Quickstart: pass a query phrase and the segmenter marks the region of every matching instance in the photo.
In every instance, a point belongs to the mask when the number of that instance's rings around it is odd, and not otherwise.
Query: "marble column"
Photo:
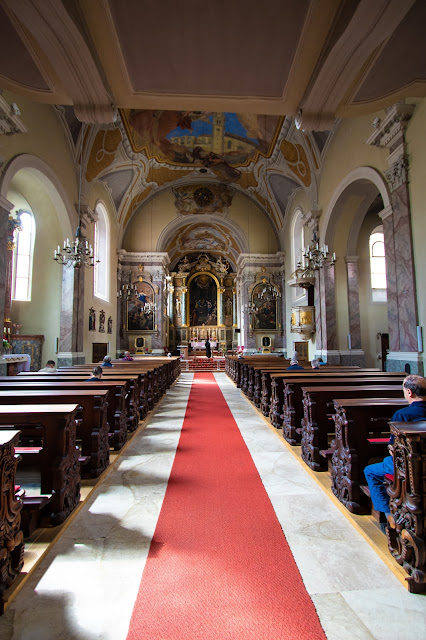
[[[187,325],[187,311],[186,307],[187,299],[187,291],[188,291],[187,287],[183,287],[181,290],[181,309],[182,327]]]
[[[319,300],[317,300],[316,313],[316,325],[321,327],[320,335],[321,343],[321,351],[329,364],[340,364],[340,356],[337,347],[337,331],[336,312],[335,289],[335,269],[333,264],[325,262],[324,266],[318,270],[319,290]]]
[[[395,278],[395,294],[392,290],[392,295],[395,295],[398,310],[397,335],[393,335],[393,344],[399,347],[393,350],[405,351],[417,351],[417,337],[416,333],[417,319],[417,307],[415,291],[415,284],[410,207],[408,184],[406,179],[399,184],[399,179],[395,181],[394,176],[400,174],[401,164],[405,164],[405,159],[401,158],[385,175],[390,178],[392,207],[393,213],[391,221],[393,229],[393,251],[395,263],[393,267]],[[385,237],[385,250],[387,255],[386,235]]]
[[[397,103],[388,109],[383,120],[376,119],[373,133],[366,143],[389,149],[388,164],[389,168],[385,173],[390,192],[390,202],[380,215],[383,221],[387,277],[387,297],[389,340],[389,352],[387,360],[387,371],[404,370],[406,363],[410,365],[411,373],[423,373],[422,355],[418,353],[417,336],[418,310],[417,305],[409,191],[409,165],[405,141],[405,132],[416,105]]]
[[[169,284],[168,293],[168,308],[169,326],[173,325],[174,312],[173,303],[173,297],[174,289],[173,285]]]
[[[4,198],[5,197],[0,196],[0,318],[1,322],[0,326],[4,328],[5,312],[5,301],[7,277],[7,262],[8,252],[7,247],[8,237],[9,215],[14,205]],[[0,373],[5,376],[6,370],[6,365],[0,365]],[[3,351],[3,343],[0,344],[1,354]]]
[[[233,303],[233,326],[236,327],[237,327],[237,300],[236,289],[233,289],[232,291]]]
[[[225,326],[225,290],[224,286],[219,288],[220,302],[220,326]]]
[[[399,317],[397,288],[396,265],[394,235],[394,228],[393,221],[392,208],[391,206],[379,213],[383,223],[383,227],[385,248],[386,275],[387,285],[387,306],[389,337],[389,349],[394,352],[400,350],[399,329]]]
[[[74,268],[73,266],[63,266],[62,281],[62,296],[60,322],[59,351],[57,358],[59,366],[67,366],[77,364],[83,364],[85,360],[83,349],[84,327],[88,319],[84,317],[84,291],[85,267]],[[84,212],[81,216],[80,227],[84,236],[86,233],[86,224],[90,221],[94,221],[90,212],[86,206]]]
[[[361,367],[365,366],[365,357],[362,348],[360,311],[359,298],[358,261],[358,256],[348,256],[345,258],[347,274],[347,287],[348,305],[349,323],[350,345],[348,345],[349,352],[349,359],[345,356],[342,357],[342,364],[356,365]]]

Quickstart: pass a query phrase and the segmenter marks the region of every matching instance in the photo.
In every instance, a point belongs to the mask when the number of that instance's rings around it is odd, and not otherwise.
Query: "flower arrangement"
[[[10,349],[11,345],[8,340],[6,336],[7,335],[4,335],[3,340],[3,349]]]

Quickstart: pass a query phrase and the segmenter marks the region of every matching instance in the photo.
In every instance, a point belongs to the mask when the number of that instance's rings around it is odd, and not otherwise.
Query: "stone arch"
[[[320,242],[328,245],[331,251],[336,251],[338,259],[335,268],[325,267],[323,289],[320,294],[323,301],[322,325],[321,330],[326,337],[327,349],[340,347],[341,363],[377,366],[374,341],[371,337],[383,330],[382,323],[387,324],[387,315],[385,310],[383,318],[371,307],[365,269],[358,261],[359,240],[367,214],[376,213],[384,209],[391,209],[390,195],[384,178],[378,170],[370,167],[359,167],[347,174],[337,187],[330,201],[323,220],[321,221]],[[347,245],[335,246],[338,228],[345,231]],[[343,229],[346,211],[351,216],[349,229]],[[338,299],[325,293],[338,287],[340,294]],[[338,345],[337,335],[348,335],[348,341]],[[334,325],[334,331],[329,329]]]
[[[172,251],[170,250],[171,244],[182,231],[186,228],[189,232],[197,227],[201,228],[205,226],[217,230],[218,236],[218,241],[222,239],[227,248],[225,251],[208,247],[202,250],[216,253],[219,251],[232,264],[234,269],[239,254],[244,253],[248,253],[249,249],[248,241],[242,229],[234,222],[225,217],[210,215],[207,219],[205,215],[194,215],[187,219],[177,218],[167,225],[160,234],[155,251],[162,252],[168,252],[170,256],[171,262],[175,262],[189,250],[183,247],[182,250],[177,246]],[[230,238],[232,238],[233,246],[230,245]]]
[[[362,188],[369,191],[372,199],[368,203],[368,196],[364,205],[359,208],[352,223],[350,235],[348,243],[348,254],[350,255],[357,237],[358,232],[368,208],[378,192],[383,200],[383,208],[385,209],[391,206],[390,194],[384,178],[379,171],[371,167],[359,167],[350,172],[340,183],[337,187],[329,203],[321,225],[321,243],[324,242],[331,247],[337,223],[339,219],[342,207],[347,197],[357,189]]]
[[[39,183],[47,197],[52,201],[64,237],[71,237],[75,232],[76,216],[74,208],[71,204],[67,195],[61,183],[52,169],[44,161],[37,157],[30,154],[20,154],[11,160],[5,170],[0,180],[0,193],[5,199],[15,176],[21,171],[26,172],[34,178]]]

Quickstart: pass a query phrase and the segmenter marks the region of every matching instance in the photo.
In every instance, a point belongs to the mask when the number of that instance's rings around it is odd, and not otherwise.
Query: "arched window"
[[[97,297],[107,301],[109,300],[109,226],[107,214],[105,208],[102,204],[98,203],[95,210],[98,217],[94,229],[94,250],[95,260],[100,262],[95,262],[94,273],[94,295]]]
[[[16,244],[13,256],[12,287],[12,300],[31,301],[31,296],[32,275],[34,246],[35,238],[35,222],[33,213],[25,211],[20,213],[21,229],[16,235]]]
[[[385,250],[383,227],[379,227],[374,229],[370,236],[369,243],[370,267],[371,283],[372,297],[372,301],[377,302],[385,302],[387,299],[387,284],[386,273]]]

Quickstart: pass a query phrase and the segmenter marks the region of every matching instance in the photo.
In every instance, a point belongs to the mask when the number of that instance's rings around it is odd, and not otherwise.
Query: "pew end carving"
[[[394,460],[394,480],[388,489],[391,513],[387,533],[389,550],[392,555],[408,574],[407,581],[410,593],[426,593],[426,497],[424,483],[426,475],[426,422],[421,422],[390,422],[391,430],[395,437],[392,449]]]

